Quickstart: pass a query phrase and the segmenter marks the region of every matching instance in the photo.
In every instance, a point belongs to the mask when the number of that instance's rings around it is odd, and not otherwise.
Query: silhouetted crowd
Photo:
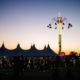
[[[79,66],[80,64],[80,56],[75,55],[77,54],[72,53],[69,55],[60,56],[58,55],[53,57],[49,56],[47,57],[25,57],[21,55],[21,56],[12,57],[8,57],[4,56],[0,57],[0,68],[5,68],[3,69],[12,68],[15,70],[19,70],[17,69],[24,70],[26,69],[28,71],[46,71],[51,70],[58,67],[64,67],[75,66]]]
[[[21,56],[10,57],[2,56],[0,58],[0,69],[5,69],[3,70],[11,69],[13,72],[15,76],[22,75],[25,73],[23,72],[48,72],[49,71],[54,72],[56,69],[56,71],[61,69],[64,70],[68,70],[68,71],[72,69],[79,68],[80,66],[80,56],[75,54],[74,52],[73,53],[72,51],[70,55],[58,55],[53,57],[49,56],[45,57],[26,57],[21,55]]]

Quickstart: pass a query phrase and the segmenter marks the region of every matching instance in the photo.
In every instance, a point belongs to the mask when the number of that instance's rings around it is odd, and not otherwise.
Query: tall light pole
[[[54,18],[55,23],[56,27],[54,28],[58,30],[58,41],[59,49],[58,54],[61,54],[62,50],[62,29],[64,29],[64,27],[62,27],[66,24],[64,22],[68,19],[66,18],[61,17],[60,13],[57,18]],[[71,23],[68,23],[68,29],[73,26],[72,25]],[[46,27],[51,28],[52,28],[52,25],[50,24]]]

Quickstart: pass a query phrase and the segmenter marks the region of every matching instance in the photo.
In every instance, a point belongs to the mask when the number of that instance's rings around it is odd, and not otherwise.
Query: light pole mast
[[[61,54],[62,50],[62,29],[64,29],[63,25],[64,27],[64,24],[65,26],[64,21],[68,19],[66,18],[61,17],[60,12],[57,18],[54,18],[55,23],[56,27],[54,28],[58,30],[58,41],[59,49],[58,54]],[[72,25],[71,23],[68,23],[68,29],[73,26]],[[51,24],[50,24],[46,27],[51,28],[52,28]]]
[[[58,39],[59,49],[58,53],[60,54],[62,51],[62,28],[63,22],[62,21],[62,17],[59,15],[57,18],[57,22],[54,24],[57,25],[58,33]]]
[[[61,25],[57,25],[59,29],[58,34],[58,38],[59,42],[58,40],[59,48],[59,52],[58,53],[60,54],[62,50],[62,32],[61,34],[62,30],[61,28],[62,26]]]

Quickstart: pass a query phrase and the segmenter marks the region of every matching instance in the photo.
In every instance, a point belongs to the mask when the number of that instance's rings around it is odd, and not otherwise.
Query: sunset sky
[[[69,22],[72,23],[73,27],[69,29],[67,29],[67,22],[66,25],[63,27],[65,27],[62,33],[62,50],[66,52],[72,51],[76,51],[80,52],[80,0],[0,0],[0,47],[4,41],[4,43],[6,48],[10,49],[14,49],[19,42],[20,44],[23,49],[27,49],[30,48],[31,44],[35,44],[36,46],[36,48],[41,49],[45,46],[44,45],[50,44],[51,48],[55,51],[57,52],[58,50],[58,37],[57,30],[54,29],[54,21],[51,21],[52,18],[57,17],[59,12],[60,12],[63,17],[66,17]],[[46,26],[51,22],[53,24],[53,28],[52,29],[48,29]]]

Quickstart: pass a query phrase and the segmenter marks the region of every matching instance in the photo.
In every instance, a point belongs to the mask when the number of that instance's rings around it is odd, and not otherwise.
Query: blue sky
[[[51,21],[52,18],[57,17],[58,13],[60,12],[62,16],[67,18],[69,22],[70,22],[74,25],[73,26],[72,28],[68,30],[67,27],[67,22],[63,31],[62,36],[62,47],[63,51],[68,51],[70,50],[79,51],[80,47],[80,14],[80,0],[0,0],[0,45],[4,42],[6,47],[10,49],[15,48],[18,42],[19,43],[20,43],[22,48],[27,49],[25,48],[30,48],[30,45],[35,43],[37,48],[40,49],[41,49],[46,45],[49,43],[51,47],[54,51],[57,51],[58,49],[58,39],[57,30],[54,30],[54,26],[55,28],[54,24],[52,29],[48,29],[46,26],[51,22],[53,25],[54,23],[54,21]]]

